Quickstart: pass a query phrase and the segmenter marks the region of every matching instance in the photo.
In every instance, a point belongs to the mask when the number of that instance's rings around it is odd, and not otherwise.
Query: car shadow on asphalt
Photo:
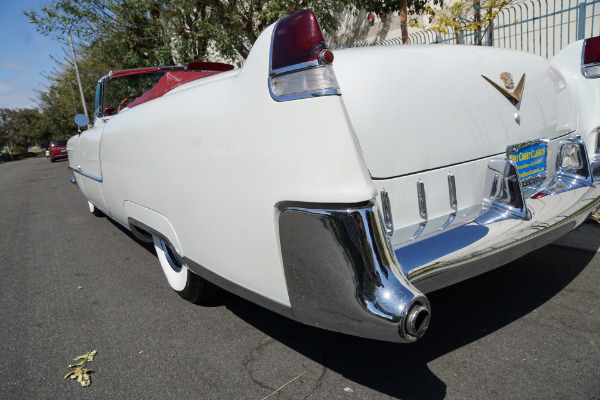
[[[220,296],[200,307],[225,307],[238,317],[289,348],[354,382],[390,396],[406,399],[444,399],[447,393],[446,384],[430,370],[427,363],[480,339],[514,322],[537,309],[564,289],[589,263],[596,253],[553,245],[549,245],[502,267],[460,283],[428,294],[432,309],[432,319],[429,330],[420,341],[412,344],[398,344],[361,338],[324,330],[299,323],[268,310],[228,292],[223,292]],[[108,219],[120,230],[155,256],[154,244],[142,242],[129,231],[117,223]]]
[[[484,337],[508,325],[535,310],[565,288],[588,264],[596,253],[588,252],[555,246],[547,246],[509,264],[487,273],[428,295],[432,308],[432,320],[429,330],[419,342],[412,344],[398,344],[365,339],[323,330],[298,323],[230,294],[222,296],[222,303],[237,316],[286,346],[355,382],[385,394],[404,399],[443,399],[446,395],[446,384],[429,369],[427,363]]]

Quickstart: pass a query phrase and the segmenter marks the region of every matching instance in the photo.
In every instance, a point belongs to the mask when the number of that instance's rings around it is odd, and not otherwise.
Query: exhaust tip
[[[430,312],[428,308],[420,304],[416,303],[410,309],[407,316],[405,324],[406,324],[406,331],[409,335],[413,336],[418,339],[423,336],[429,325],[430,319]]]

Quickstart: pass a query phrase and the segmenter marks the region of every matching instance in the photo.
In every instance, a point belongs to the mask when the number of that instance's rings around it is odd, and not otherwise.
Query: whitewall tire
[[[103,215],[105,214],[92,203],[89,200],[88,202],[88,206],[90,211],[94,216],[99,217],[105,216]]]
[[[214,297],[218,294],[219,288],[189,270],[186,265],[182,263],[179,257],[169,244],[153,234],[153,240],[156,252],[161,266],[169,284],[173,290],[177,292],[181,297],[194,303],[200,303],[208,300]]]

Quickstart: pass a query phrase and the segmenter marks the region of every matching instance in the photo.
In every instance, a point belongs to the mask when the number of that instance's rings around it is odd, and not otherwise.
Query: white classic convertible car
[[[313,13],[303,11],[276,22],[259,37],[242,69],[225,64],[196,62],[184,67],[157,67],[112,72],[98,80],[93,126],[68,141],[69,167],[92,212],[109,216],[144,241],[153,242],[170,286],[186,299],[199,303],[211,297],[221,287],[297,321],[330,330],[387,341],[413,342],[426,333],[432,310],[425,294],[501,266],[558,238],[583,222],[600,202],[595,176],[600,170],[600,37],[573,43],[550,61],[522,52],[482,47],[429,45],[371,47],[329,51]]]

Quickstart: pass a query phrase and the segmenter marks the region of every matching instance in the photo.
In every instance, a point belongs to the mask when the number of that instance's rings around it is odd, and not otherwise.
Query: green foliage
[[[214,0],[52,0],[38,12],[30,10],[24,12],[40,33],[54,37],[66,43],[69,31],[87,45],[93,46],[96,50],[95,56],[105,63],[115,62],[122,68],[156,65],[186,64],[192,61],[207,59],[209,55],[217,54],[225,60],[233,61],[240,58],[246,58],[252,45],[259,35],[267,26],[288,15],[306,8],[314,10],[324,29],[333,30],[338,26],[333,14],[350,6],[350,0],[255,0],[246,2]]]
[[[384,13],[388,14],[394,12],[400,12],[403,7],[403,0],[358,0],[353,2],[354,6],[358,9],[364,9],[379,14]],[[412,0],[406,2],[407,11],[411,14],[421,14],[426,13],[429,9],[428,7],[432,4],[439,5],[443,4],[443,0]]]
[[[441,7],[437,9],[430,8],[430,12],[433,16],[431,29],[444,33],[453,34],[456,38],[456,43],[459,43],[459,37],[463,32],[473,30],[476,34],[481,36],[482,32],[486,29],[491,33],[494,20],[501,10],[517,2],[517,0],[458,0],[450,5]]]
[[[39,32],[67,44],[69,33],[74,38],[80,73],[88,110],[92,108],[96,80],[110,70],[159,65],[184,65],[192,61],[217,60],[241,62],[248,56],[250,49],[262,31],[278,20],[303,9],[313,9],[324,31],[335,31],[338,24],[334,13],[359,7],[370,11],[391,13],[406,8],[414,13],[424,12],[426,0],[251,0],[247,1],[225,0],[49,0],[40,11],[27,10],[23,13],[34,24]],[[42,116],[39,128],[46,143],[50,139],[68,137],[75,133],[74,115],[83,111],[70,53],[66,53],[64,59],[57,59],[57,68],[49,74],[47,87],[38,91],[39,106]],[[443,0],[432,0],[436,5]]]
[[[10,145],[12,149],[19,149],[21,153],[32,144],[36,143],[43,143],[45,135],[49,132],[45,129],[43,118],[37,109],[12,109],[2,108],[0,111],[0,149]]]

